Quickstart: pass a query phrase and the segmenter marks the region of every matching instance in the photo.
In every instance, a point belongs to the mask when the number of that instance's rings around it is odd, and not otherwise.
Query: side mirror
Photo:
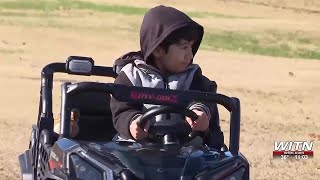
[[[67,58],[66,63],[66,70],[68,74],[83,75],[85,75],[90,76],[93,68],[94,66],[94,60],[90,57],[72,56],[71,56]]]

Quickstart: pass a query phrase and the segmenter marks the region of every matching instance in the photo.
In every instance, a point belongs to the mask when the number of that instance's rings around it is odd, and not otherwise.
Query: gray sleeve
[[[195,103],[190,106],[189,107],[190,110],[196,109],[202,111],[206,113],[208,117],[208,119],[211,119],[211,112],[209,108],[204,104],[202,103]]]

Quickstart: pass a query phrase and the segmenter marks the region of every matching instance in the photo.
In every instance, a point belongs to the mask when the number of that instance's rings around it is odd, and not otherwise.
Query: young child
[[[184,13],[174,8],[160,5],[151,9],[145,14],[140,31],[140,43],[141,51],[128,53],[120,58],[115,62],[119,69],[118,77],[114,80],[116,84],[122,84],[132,86],[181,90],[193,90],[211,92],[216,92],[216,85],[203,75],[199,66],[193,63],[193,59],[200,45],[204,32],[203,27],[194,21]],[[138,140],[145,138],[147,135],[147,126],[144,130],[138,127],[137,122],[145,110],[153,106],[148,104],[133,104],[117,101],[114,97],[111,100],[111,109],[113,116],[114,127],[122,138],[126,138]],[[223,143],[223,136],[217,119],[211,120],[213,113],[217,113],[217,105],[211,106],[200,103],[196,103],[188,107],[200,117],[193,123],[190,118],[186,117],[186,122],[191,126],[192,130],[197,131],[206,132],[203,134],[210,134],[209,127],[220,133],[220,140],[217,140],[217,147]]]
[[[70,137],[74,138],[75,137],[79,134],[79,126],[78,124],[80,116],[80,111],[77,109],[75,108],[71,110],[70,119]],[[54,132],[58,133],[59,135],[60,133],[60,129],[61,119],[59,114],[58,118],[56,118],[54,125]]]

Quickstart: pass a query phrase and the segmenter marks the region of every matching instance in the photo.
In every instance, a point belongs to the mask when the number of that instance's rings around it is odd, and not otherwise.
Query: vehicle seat
[[[116,133],[116,131],[113,126],[112,115],[110,108],[110,95],[106,93],[100,92],[83,92],[72,95],[69,100],[71,109],[75,108],[79,109],[80,113],[79,126],[79,134],[73,139],[88,141],[110,141]]]

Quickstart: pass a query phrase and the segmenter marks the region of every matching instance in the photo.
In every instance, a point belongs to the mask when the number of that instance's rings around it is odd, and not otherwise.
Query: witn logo
[[[297,159],[307,159],[311,157],[313,157],[313,150],[312,152],[314,142],[313,141],[309,142],[305,141],[280,141],[274,143],[274,147],[273,156],[276,157],[280,157],[283,159],[290,157],[288,156],[293,156]]]

